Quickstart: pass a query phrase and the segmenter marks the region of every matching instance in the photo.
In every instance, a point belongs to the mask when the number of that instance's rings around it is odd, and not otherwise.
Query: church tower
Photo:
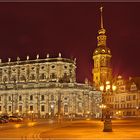
[[[97,43],[97,47],[94,51],[93,54],[94,66],[92,71],[93,77],[93,82],[94,82],[96,87],[99,87],[100,85],[105,83],[106,81],[110,81],[112,77],[112,69],[110,63],[111,57],[112,57],[110,49],[107,47],[106,42],[107,37],[105,33],[106,33],[106,30],[104,29],[103,22],[103,14],[102,16],[103,11],[103,7],[100,7],[101,21],[100,29],[98,30]]]

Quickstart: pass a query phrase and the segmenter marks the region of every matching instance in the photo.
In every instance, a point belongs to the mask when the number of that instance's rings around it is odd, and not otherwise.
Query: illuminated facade
[[[124,80],[122,76],[118,76],[115,80],[115,85],[117,86],[117,90],[114,92],[106,92],[105,95],[105,102],[110,108],[114,117],[127,117],[136,116],[134,117],[140,116],[140,77],[139,80],[136,80],[132,78],[129,78],[129,80]]]
[[[100,85],[105,83],[105,81],[111,80],[112,76],[112,70],[110,65],[111,53],[110,49],[107,47],[106,42],[107,36],[105,35],[106,31],[103,26],[103,20],[102,11],[102,7],[100,8],[101,12],[101,27],[99,31],[98,32],[99,35],[97,37],[97,47],[94,51],[93,56],[94,63],[94,67],[92,71],[93,77],[93,82],[95,83],[96,87],[99,87]]]
[[[36,60],[29,60],[29,56],[27,56],[27,60],[21,61],[19,57],[17,57],[17,61],[13,62],[12,63],[9,57],[8,62],[0,63],[0,113],[12,115],[15,114],[26,116],[31,112],[33,113],[34,117],[44,117],[55,116],[58,114],[62,114],[68,116],[72,114],[79,116],[91,115],[98,118],[99,112],[98,104],[100,103],[101,99],[99,92],[97,91],[91,86],[86,82],[85,84],[81,84],[76,82],[76,59],[74,60],[62,58],[60,52],[58,58],[50,58],[48,53],[46,59],[40,59],[38,54]]]

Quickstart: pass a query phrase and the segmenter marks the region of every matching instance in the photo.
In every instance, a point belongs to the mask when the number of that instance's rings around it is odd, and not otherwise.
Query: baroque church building
[[[78,116],[83,117],[91,116],[94,117],[98,117],[100,112],[99,105],[101,101],[101,96],[99,91],[96,91],[94,87],[89,85],[87,81],[82,84],[76,82],[76,58],[75,60],[63,58],[59,52],[59,56],[56,58],[50,58],[48,53],[45,59],[40,59],[38,54],[35,60],[30,60],[28,55],[26,60],[22,61],[17,56],[17,61],[14,62],[13,63],[9,57],[8,62],[0,62],[0,114],[17,115],[21,115],[26,117],[32,114],[35,118],[41,117],[46,118],[51,117],[55,117],[60,114],[67,117],[73,116],[74,117]]]

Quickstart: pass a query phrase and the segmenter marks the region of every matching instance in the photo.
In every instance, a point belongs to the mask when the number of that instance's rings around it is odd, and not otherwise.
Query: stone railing
[[[66,83],[50,82],[38,82],[40,83],[33,82],[35,83],[31,82],[27,82],[29,83],[21,83],[11,84],[13,83],[9,84],[0,84],[0,90],[5,90],[16,89],[14,90],[19,89],[23,89],[38,88],[71,88],[82,89],[86,89],[95,90],[94,87],[90,86],[86,84],[78,83]]]

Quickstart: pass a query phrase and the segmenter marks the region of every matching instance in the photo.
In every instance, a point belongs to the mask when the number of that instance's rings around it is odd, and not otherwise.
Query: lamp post
[[[51,104],[51,117],[55,116],[54,115],[54,106],[55,105]]]
[[[32,117],[32,122],[33,120],[33,115],[34,111],[32,109],[31,113]]]
[[[139,106],[136,106],[136,114],[138,118],[139,116]]]
[[[109,105],[106,107],[104,108],[106,108],[105,113],[105,115],[103,113],[103,107],[105,106],[101,106],[102,112],[102,113],[104,116],[101,117],[104,117],[105,116],[104,122],[104,127],[103,132],[112,132],[112,123],[110,110]],[[105,96],[109,93],[107,92],[111,93],[111,92],[116,90],[116,86],[115,85],[111,85],[110,82],[110,81],[106,81],[105,84],[100,86],[100,90],[105,94],[103,95],[102,93],[102,103],[105,104],[106,104],[105,101],[104,96]]]
[[[15,106],[16,112],[14,113],[18,114],[19,110],[18,112],[18,82],[14,77],[13,81],[14,79],[14,83],[15,95]],[[12,98],[12,103],[13,101],[13,96]]]
[[[57,113],[58,117],[58,123],[61,123],[62,115],[62,108],[61,101],[62,103],[61,98],[61,94],[60,92],[58,99],[58,115]]]
[[[34,111],[33,110],[28,112],[31,117],[30,119],[33,121],[33,115]]]
[[[11,102],[12,106],[12,115],[13,117],[14,109],[13,110],[14,103],[13,95],[12,93],[12,98]]]
[[[106,105],[103,104],[99,106],[101,108],[102,112],[101,121],[105,120],[104,119],[104,110],[106,109]]]

